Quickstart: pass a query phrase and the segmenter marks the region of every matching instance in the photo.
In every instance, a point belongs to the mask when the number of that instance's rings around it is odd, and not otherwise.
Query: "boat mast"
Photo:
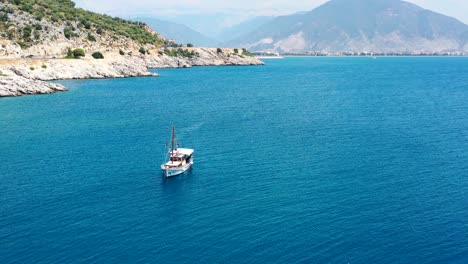
[[[175,126],[173,126],[172,131],[172,142],[171,146],[172,144],[171,149],[171,164],[173,164],[173,157],[174,151],[175,135]]]

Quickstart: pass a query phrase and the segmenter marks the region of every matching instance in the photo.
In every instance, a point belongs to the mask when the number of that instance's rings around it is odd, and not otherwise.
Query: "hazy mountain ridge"
[[[182,44],[190,43],[196,46],[213,47],[238,47],[230,45],[230,41],[239,37],[248,32],[252,31],[275,18],[275,16],[259,16],[258,17],[254,17],[228,27],[222,28],[222,30],[218,24],[218,30],[213,30],[214,32],[206,32],[202,33],[194,28],[195,24],[190,19],[198,20],[196,17],[173,18],[168,20],[151,17],[138,17],[132,20],[145,22],[147,24],[152,28],[157,28],[160,34],[169,39]],[[213,24],[218,23],[216,16],[212,21]],[[176,22],[179,18],[181,22]],[[197,21],[198,24],[203,22]]]
[[[278,17],[254,30],[229,42],[229,45],[243,46],[253,51],[273,51],[298,53],[311,52],[333,53],[338,52],[369,52],[380,53],[391,52],[414,53],[455,52],[468,52],[468,26],[453,18],[427,10],[410,3],[398,0],[333,0],[309,12]]]
[[[217,37],[222,46],[231,46],[230,41],[238,38],[250,32],[271,21],[276,18],[273,16],[257,16],[259,17],[254,17],[246,20],[238,24],[229,27],[224,29]]]
[[[142,21],[152,28],[157,28],[159,33],[169,39],[173,40],[178,43],[185,44],[190,43],[196,46],[211,47],[215,47],[217,44],[219,42],[183,24],[176,23],[169,21],[146,17],[141,17],[136,19],[139,21]]]

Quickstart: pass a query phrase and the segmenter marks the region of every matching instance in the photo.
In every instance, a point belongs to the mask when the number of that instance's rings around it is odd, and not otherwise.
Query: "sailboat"
[[[193,156],[194,150],[185,148],[178,148],[179,144],[176,140],[175,127],[172,128],[171,145],[167,153],[166,162],[161,165],[161,169],[162,169],[166,178],[177,176],[182,174],[189,170],[193,164]]]

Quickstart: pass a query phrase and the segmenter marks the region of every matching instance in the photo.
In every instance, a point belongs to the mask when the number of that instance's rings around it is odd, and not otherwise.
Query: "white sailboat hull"
[[[193,161],[191,161],[191,162],[179,167],[168,167],[163,164],[161,167],[161,168],[163,171],[166,178],[177,176],[182,174],[186,172],[190,169],[193,164]]]

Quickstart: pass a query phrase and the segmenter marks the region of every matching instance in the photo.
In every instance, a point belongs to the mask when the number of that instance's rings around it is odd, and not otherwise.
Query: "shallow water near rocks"
[[[288,58],[283,60],[267,60],[267,65],[258,67],[207,67],[157,70],[161,77],[72,81],[62,81],[71,91],[52,95],[0,99],[0,263],[320,263],[468,263],[468,58]],[[182,147],[192,147],[196,150],[194,170],[183,176],[165,180],[159,170],[173,123]]]

